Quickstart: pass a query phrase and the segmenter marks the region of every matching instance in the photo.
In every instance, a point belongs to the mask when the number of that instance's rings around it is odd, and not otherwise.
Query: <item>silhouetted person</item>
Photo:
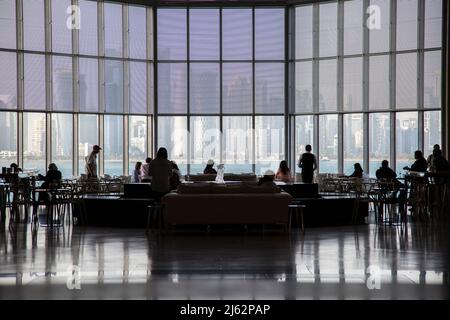
[[[306,152],[301,155],[298,166],[302,169],[301,176],[302,174],[302,181],[306,183],[311,183],[313,182],[314,170],[316,170],[317,166],[316,159],[315,155],[311,152],[312,148],[310,144],[305,147]]]
[[[141,170],[142,168],[142,162],[138,161],[139,162],[136,162],[134,171],[133,172],[132,182],[135,183],[139,183],[141,182],[142,174]]]
[[[12,163],[10,164],[11,172],[12,173],[17,173],[22,172],[22,169],[20,168],[19,167],[16,163]]]
[[[178,187],[181,183],[181,172],[175,161],[171,161],[172,167],[172,173],[169,179],[170,185],[170,189],[173,190],[177,189]]]
[[[291,171],[288,166],[287,163],[288,162],[284,160],[280,162],[279,168],[275,176],[275,180],[280,181],[287,182],[291,182],[292,180],[292,176]]]
[[[427,161],[428,167],[430,171],[434,171],[432,170],[433,162],[433,152],[436,150],[441,150],[439,144],[435,144],[433,147],[432,154],[431,154],[427,157]]]
[[[449,171],[450,167],[448,162],[442,154],[442,151],[439,149],[437,149],[433,151],[432,164],[432,171],[437,173],[442,172]]]
[[[42,180],[44,181],[41,186],[42,189],[48,189],[57,188],[60,184],[62,178],[62,174],[54,163],[50,163],[48,167],[48,170],[45,176],[38,174],[38,180]],[[39,195],[39,200],[42,201],[48,201],[49,197],[47,192],[40,192]]]
[[[377,179],[382,179],[395,180],[397,176],[397,174],[389,167],[389,163],[387,160],[383,160],[381,164],[381,167],[376,171],[376,175]]]
[[[412,167],[404,167],[403,169],[405,170],[417,172],[426,172],[428,168],[428,164],[426,159],[424,157],[422,151],[418,150],[414,152],[415,162],[410,166]]]
[[[265,175],[258,180],[258,185],[261,186],[274,186],[275,173],[271,170],[267,170],[264,174]]]
[[[217,174],[217,171],[213,168],[214,164],[214,162],[211,158],[210,160],[208,160],[207,164],[203,172],[205,174]]]
[[[151,182],[151,177],[150,177],[148,172],[150,163],[152,160],[152,158],[148,157],[145,160],[145,164],[142,165],[141,172],[141,182]]]
[[[151,185],[153,197],[156,201],[160,201],[163,196],[170,191],[170,187],[169,180],[172,174],[172,163],[168,159],[168,154],[166,148],[159,148],[155,159],[150,162],[149,169],[149,175],[151,178]]]
[[[362,178],[363,176],[363,169],[360,163],[355,163],[354,166],[354,171],[350,176],[349,174],[348,178]]]
[[[85,158],[85,171],[88,178],[97,178],[97,154],[103,149],[97,145],[94,145],[92,150],[90,154]]]

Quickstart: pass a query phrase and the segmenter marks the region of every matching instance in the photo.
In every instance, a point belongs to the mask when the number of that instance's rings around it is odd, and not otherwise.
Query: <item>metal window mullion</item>
[[[52,113],[47,113],[45,114],[46,120],[46,156],[45,167],[47,168],[50,162],[51,163],[52,161],[53,151],[53,147],[52,140],[53,132]]]
[[[223,24],[222,26],[223,20],[223,9],[221,6],[219,17],[220,21],[219,22],[219,35],[220,39],[219,44],[220,48],[219,49],[219,82],[220,80],[219,87],[219,143],[219,163],[222,164],[224,159],[223,150],[222,146],[224,145],[223,128],[223,77],[222,73],[223,69]]]
[[[418,43],[417,66],[417,108],[420,110],[424,110],[424,48],[425,26],[425,0],[418,0]],[[424,113],[419,110],[418,115],[418,150],[424,150]]]
[[[122,135],[123,143],[123,174],[128,176],[129,172],[129,143],[128,145],[129,137],[129,115],[124,115],[123,117],[122,115],[123,127],[123,137]]]
[[[72,117],[72,122],[73,134],[72,138],[73,142],[73,155],[72,159],[73,173],[74,176],[78,176],[80,174],[79,169],[78,161],[79,157],[79,147],[78,149],[79,143],[79,129],[78,125],[79,121],[79,115],[78,113],[74,113]]]
[[[153,29],[153,37],[152,41],[154,50],[153,51],[154,62],[153,69],[153,123],[152,130],[153,134],[152,138],[154,142],[152,145],[153,148],[151,153],[149,154],[156,155],[156,149],[158,146],[158,88],[158,83],[157,79],[158,75],[158,63],[157,40],[157,7],[152,11],[153,15],[152,23]]]
[[[312,79],[313,101],[313,111],[315,115],[313,117],[313,147],[317,155],[319,154],[320,143],[319,140],[319,114],[318,116],[319,108],[319,62],[318,58],[319,52],[319,35],[320,37],[319,28],[319,4],[315,3],[313,6],[313,50],[312,73]],[[317,157],[317,170],[320,171],[320,162]]]
[[[256,113],[255,98],[255,66],[256,68],[255,61],[255,36],[256,32],[255,28],[256,22],[256,15],[255,6],[252,9],[252,128],[251,132],[252,136],[252,170],[256,175],[256,124],[255,111]]]
[[[365,26],[365,22],[369,19],[369,15],[367,12],[367,8],[370,4],[370,0],[363,0],[363,22],[362,20],[363,26],[363,112],[365,112],[363,115],[363,168],[366,173],[370,173],[369,154],[369,114],[366,112],[369,112],[369,101],[370,67],[369,55],[370,45],[370,34],[369,29]]]
[[[343,112],[343,101],[344,79],[344,15],[344,2],[340,1],[338,4],[338,23],[337,27],[338,35],[338,46],[337,69],[337,112]],[[339,113],[338,118],[338,172],[341,173],[343,172],[344,164],[344,140],[343,115]]]
[[[18,110],[24,110],[24,54],[21,52],[17,52],[16,56],[17,68],[17,106],[16,106]],[[24,43],[23,24],[23,4],[22,0],[16,0],[16,46],[17,50],[23,50]]]
[[[23,137],[24,136],[23,131],[24,127],[23,122],[23,112],[18,111],[17,116],[17,125],[16,129],[17,137],[17,160],[19,167],[23,167],[24,162],[23,161],[23,140],[24,142]]]
[[[390,104],[389,108],[390,112],[390,164],[391,168],[396,168],[396,115],[395,111],[396,105],[396,46],[397,29],[396,27],[397,19],[397,10],[396,1],[390,1],[390,39],[389,37],[390,44],[390,61],[389,59],[390,69],[389,73],[390,75]]]
[[[104,140],[105,142],[104,135],[104,116],[103,114],[99,114],[98,119],[98,129],[99,145],[103,147],[104,147]],[[104,153],[104,149],[98,154],[98,158],[99,168],[98,166],[99,173],[97,173],[101,176],[104,175],[104,160],[105,158]]]
[[[295,57],[295,7],[287,7],[284,12],[285,28],[285,37],[284,42],[285,56],[285,60],[284,64],[285,68],[284,87],[285,113],[284,118],[284,151],[285,155],[284,158],[288,161],[288,165],[292,168],[295,173],[295,143],[294,139],[295,133],[295,127],[291,124],[295,124],[291,119],[291,110],[294,110],[295,106],[295,67],[294,63],[288,62]]]
[[[186,64],[187,80],[187,93],[186,100],[187,114],[186,118],[187,122],[186,124],[187,130],[186,144],[187,142],[187,173],[189,176],[190,172],[191,147],[190,134],[190,79],[190,23],[190,10],[189,6],[186,10],[186,14],[187,46],[187,60]]]

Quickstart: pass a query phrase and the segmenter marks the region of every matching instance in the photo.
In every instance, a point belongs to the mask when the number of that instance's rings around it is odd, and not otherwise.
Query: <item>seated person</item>
[[[141,167],[142,169],[142,162],[138,161],[137,163],[136,161],[134,172],[133,170],[132,182],[135,183],[140,183],[142,178]]]
[[[152,158],[148,157],[145,160],[145,164],[142,165],[141,170],[141,182],[151,182],[151,178],[149,175],[149,167],[150,163],[152,160]]]
[[[205,168],[203,173],[206,174],[217,174],[217,171],[213,168],[214,164],[214,161],[211,159],[207,161],[207,164]]]
[[[48,170],[45,176],[44,176],[40,174],[38,176],[38,180],[42,180],[44,181],[41,186],[42,189],[48,189],[56,187],[60,184],[62,178],[62,174],[54,163],[50,163],[48,167]],[[44,192],[39,193],[39,199],[40,201],[44,201],[48,200],[48,194]]]
[[[424,157],[422,151],[418,150],[416,150],[414,156],[416,161],[410,166],[412,167],[407,167],[407,166],[403,168],[405,170],[419,172],[426,172],[428,167],[428,165],[427,161]]]
[[[10,165],[11,171],[11,173],[17,173],[22,172],[22,169],[18,167],[19,166],[15,163],[11,163]]]
[[[258,182],[258,186],[267,186],[267,185],[271,186],[275,186],[274,180],[275,178],[275,173],[271,170],[267,170],[264,174],[264,176],[260,178]]]
[[[350,175],[346,177],[348,178],[363,178],[363,170],[361,165],[359,164],[361,163],[355,163],[354,166],[354,172]]]
[[[387,160],[383,160],[381,164],[381,167],[376,171],[376,175],[377,179],[381,179],[394,180],[396,179],[397,175],[390,167],[389,169],[389,163]]]
[[[172,167],[172,172],[169,178],[170,188],[170,190],[176,190],[181,182],[181,173],[175,161],[171,161]]]
[[[287,164],[287,161],[284,160],[280,162],[279,168],[275,176],[275,180],[278,181],[282,181],[287,183],[293,181],[291,171],[289,168]]]

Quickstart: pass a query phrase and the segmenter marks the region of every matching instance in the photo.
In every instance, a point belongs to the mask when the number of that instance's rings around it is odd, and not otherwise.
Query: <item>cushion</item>
[[[243,186],[243,193],[276,193],[280,192],[280,189],[274,184],[267,183],[260,185],[259,186],[257,182],[254,183],[250,182],[246,182]]]
[[[211,184],[209,183],[189,183],[185,184],[180,184],[178,187],[177,192],[180,194],[201,194],[210,193],[211,191]]]

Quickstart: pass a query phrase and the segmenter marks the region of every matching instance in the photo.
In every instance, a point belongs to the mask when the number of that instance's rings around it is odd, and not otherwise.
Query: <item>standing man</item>
[[[312,149],[311,145],[306,145],[305,150],[307,151],[301,155],[298,165],[302,170],[301,174],[302,176],[302,181],[305,183],[312,183],[313,181],[314,172],[317,168],[316,158],[314,154],[312,153]]]
[[[85,159],[86,162],[85,167],[86,175],[90,178],[97,178],[97,154],[103,149],[97,145],[93,145],[93,149],[89,155]]]

